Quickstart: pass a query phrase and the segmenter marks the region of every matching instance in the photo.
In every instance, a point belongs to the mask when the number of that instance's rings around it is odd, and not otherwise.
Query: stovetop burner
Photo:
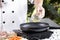
[[[14,32],[16,32],[18,36],[21,36],[28,39],[29,40],[35,40],[48,38],[52,35],[53,32],[52,31],[48,31],[40,32],[29,32],[31,33],[23,32],[21,34],[20,30],[14,30]]]

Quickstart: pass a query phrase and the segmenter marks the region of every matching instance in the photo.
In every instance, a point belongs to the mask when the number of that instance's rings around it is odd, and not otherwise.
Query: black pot
[[[27,32],[32,32],[30,31],[35,32],[40,32],[45,31],[49,29],[49,24],[48,23],[40,22],[30,22],[28,23],[24,23],[20,24],[20,27],[22,31]]]

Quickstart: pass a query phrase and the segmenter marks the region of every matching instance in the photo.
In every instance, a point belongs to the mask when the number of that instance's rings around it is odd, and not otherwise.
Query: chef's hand
[[[43,7],[42,6],[38,6],[38,8],[36,10],[36,14],[34,14],[40,18],[40,19],[44,17],[45,15],[45,11]]]
[[[35,16],[40,17],[38,18],[43,18],[45,15],[45,11],[43,7],[42,8],[43,2],[43,0],[34,0],[34,4],[36,11]]]

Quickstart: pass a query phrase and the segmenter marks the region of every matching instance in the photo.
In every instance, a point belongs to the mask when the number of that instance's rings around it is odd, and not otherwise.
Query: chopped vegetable
[[[8,39],[11,40],[21,40],[23,38],[18,36],[14,36]]]

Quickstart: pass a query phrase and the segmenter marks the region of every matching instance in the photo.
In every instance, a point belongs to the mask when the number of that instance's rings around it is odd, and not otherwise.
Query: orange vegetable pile
[[[10,37],[9,40],[21,40],[23,38],[18,36],[12,36],[14,37]]]

